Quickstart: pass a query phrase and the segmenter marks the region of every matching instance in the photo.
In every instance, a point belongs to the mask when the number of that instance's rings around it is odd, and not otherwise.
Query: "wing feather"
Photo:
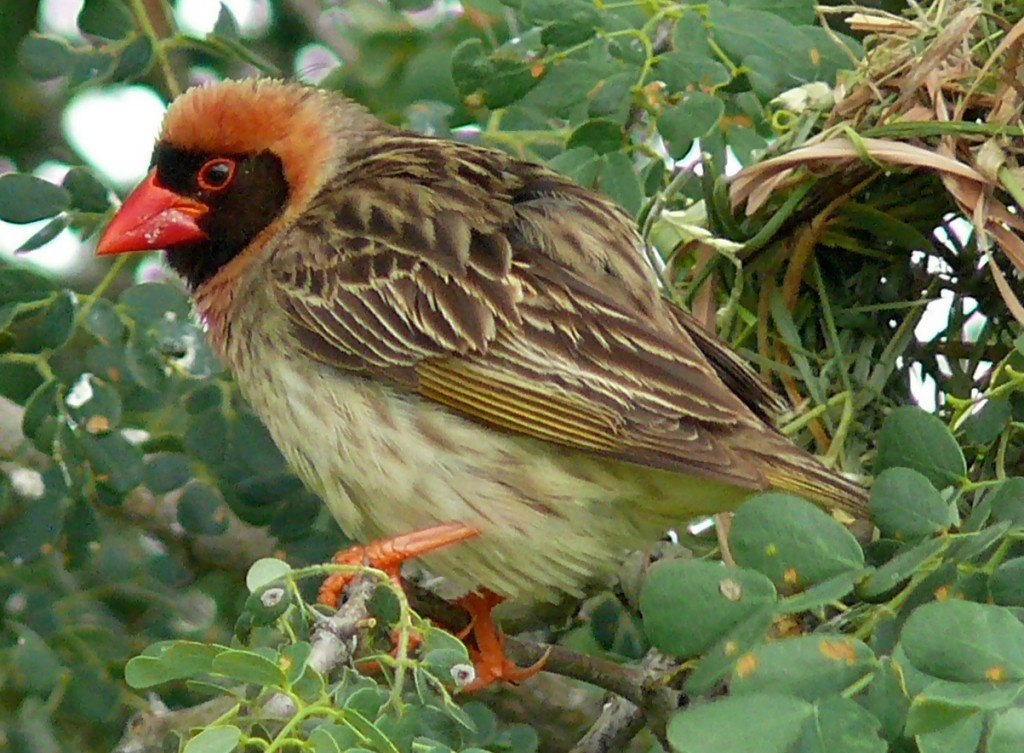
[[[662,300],[642,257],[631,221],[610,203],[540,167],[519,162],[499,153],[414,137],[391,139],[386,149],[372,146],[304,212],[304,220],[275,249],[271,263],[280,302],[289,316],[296,340],[312,357],[340,368],[387,380],[471,418],[501,430],[653,467],[687,472],[751,488],[766,487],[766,455],[785,466],[786,452],[795,453],[788,470],[773,477],[812,478],[817,485],[828,473],[801,470],[814,460],[784,439],[765,421],[778,407],[772,392],[734,355],[706,334],[688,330],[689,317]]]

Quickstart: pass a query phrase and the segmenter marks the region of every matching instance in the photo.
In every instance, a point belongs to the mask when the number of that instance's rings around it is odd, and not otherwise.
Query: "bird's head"
[[[98,241],[96,254],[104,255],[166,248],[168,262],[195,290],[238,256],[251,256],[282,222],[301,211],[330,175],[339,156],[339,130],[365,114],[358,107],[316,89],[269,79],[249,79],[193,88],[174,101],[168,109],[146,178],[127,198]]]

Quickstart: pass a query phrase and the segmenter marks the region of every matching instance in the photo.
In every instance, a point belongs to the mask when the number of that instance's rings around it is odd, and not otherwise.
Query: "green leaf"
[[[108,189],[99,181],[90,169],[82,167],[73,167],[67,172],[61,185],[70,193],[72,206],[82,211],[101,213],[106,211],[110,205]]]
[[[33,392],[26,403],[22,419],[22,431],[25,436],[35,441],[37,448],[48,455],[52,448],[47,444],[39,445],[38,439],[47,439],[52,440],[52,429],[45,429],[47,422],[51,423],[59,413],[58,397],[60,388],[58,383],[54,380],[49,380],[39,385]]]
[[[193,476],[190,464],[187,457],[178,453],[158,453],[149,456],[143,468],[142,483],[152,491],[158,494],[164,494],[184,486]]]
[[[121,51],[117,60],[117,64],[112,74],[112,78],[117,81],[132,81],[145,75],[149,70],[155,58],[155,51],[153,43],[149,36],[139,35]]]
[[[26,694],[45,696],[52,692],[60,681],[63,671],[61,659],[39,635],[28,626],[9,620],[5,624],[17,637],[17,642],[7,650],[6,662],[12,673],[7,676]]]
[[[813,22],[815,18],[814,10],[815,4],[812,0],[733,0],[728,3],[731,7],[765,11],[773,14],[793,24],[808,24]]]
[[[633,98],[632,90],[636,82],[636,75],[632,72],[621,72],[600,80],[588,93],[590,101],[587,114],[595,118],[605,117],[620,125],[624,125],[629,113]]]
[[[643,199],[642,187],[639,180],[636,167],[629,155],[620,151],[614,151],[599,157],[599,173],[597,183],[598,189],[614,201],[631,215],[635,215],[639,212]]]
[[[1024,477],[1010,477],[991,490],[986,497],[993,519],[1002,522],[1009,522],[1016,527],[1024,527]]]
[[[864,571],[849,571],[833,577],[815,585],[802,592],[786,598],[780,602],[779,609],[780,613],[796,613],[819,608],[839,601],[852,591],[856,582],[864,575]]]
[[[37,249],[47,244],[53,240],[69,226],[70,218],[65,214],[60,214],[55,217],[42,228],[31,236],[18,247],[17,252],[25,252]]]
[[[914,406],[905,406],[894,409],[886,418],[879,433],[875,469],[876,475],[891,467],[904,467],[916,470],[924,475],[938,489],[953,485],[959,485],[966,476],[966,463],[962,452],[945,424],[935,416]]]
[[[134,24],[130,13],[124,5],[118,0],[86,0],[78,16],[77,24],[83,35],[112,39],[120,39],[126,36],[133,30]]]
[[[616,151],[623,147],[625,134],[623,128],[616,122],[608,119],[596,118],[587,121],[574,130],[566,144],[567,149],[588,147],[598,154],[603,154]]]
[[[589,147],[579,147],[562,152],[548,162],[550,168],[568,177],[581,185],[588,186],[592,185],[595,181],[600,164],[596,152]]]
[[[55,36],[41,35],[35,32],[30,32],[22,41],[18,49],[18,60],[22,68],[27,72],[29,76],[37,80],[50,80],[67,74],[71,67],[74,57],[66,40]]]
[[[992,720],[989,730],[986,748],[986,753],[1018,753],[1024,749],[1024,709],[1018,708],[1010,708],[996,715]]]
[[[967,717],[975,716],[984,711],[1000,710],[1017,703],[1024,690],[1024,683],[1019,682],[994,685],[987,682],[967,683],[932,680],[913,696],[906,718],[905,735],[920,735],[943,729],[955,724]]]
[[[688,93],[682,103],[667,109],[660,114],[657,120],[658,130],[667,143],[671,155],[677,159],[683,157],[690,149],[694,140],[703,138],[717,128],[725,112],[724,102],[718,97],[700,92]]]
[[[965,421],[963,427],[963,434],[965,441],[973,444],[986,445],[996,440],[1012,419],[1012,407],[1008,397],[997,397],[985,401],[984,405]]]
[[[609,77],[622,72],[624,67],[621,63],[608,59],[583,61],[571,59],[563,60],[556,59],[548,65],[538,83],[523,96],[520,104],[525,108],[539,112],[544,115],[559,117],[565,117],[577,106],[586,102],[588,93]]]
[[[141,483],[143,454],[140,449],[126,440],[121,434],[115,432],[99,436],[84,434],[78,435],[79,442],[98,482],[121,494],[126,494]]]
[[[82,321],[84,328],[102,342],[107,343],[121,342],[125,329],[124,324],[114,304],[106,299],[99,298],[93,301],[84,315]]]
[[[916,609],[906,621],[901,636],[901,644],[911,664],[920,671],[938,678],[959,682],[982,682],[999,683],[1024,680],[1024,625],[1005,607],[952,600],[924,604]]]
[[[361,738],[356,732],[349,727],[331,723],[325,723],[319,725],[310,732],[308,740],[313,747],[314,753],[347,753],[356,749]]]
[[[945,541],[938,539],[930,539],[904,550],[870,574],[858,585],[857,594],[861,599],[872,600],[883,596],[911,576],[926,561],[940,552],[945,547]]]
[[[677,48],[676,52],[667,53],[658,57],[654,69],[657,78],[664,81],[670,92],[678,92],[699,91],[703,92],[714,91],[728,84],[732,78],[727,68],[713,56],[710,50],[704,53],[685,48]],[[676,28],[682,27],[681,21]]]
[[[188,533],[199,535],[218,535],[227,531],[227,508],[219,492],[209,485],[199,481],[192,481],[184,490],[177,504],[177,520]]]
[[[801,753],[884,753],[889,748],[879,735],[880,729],[880,721],[851,698],[833,696],[820,700],[815,707],[815,718],[813,722],[806,725],[799,749]]]
[[[76,383],[64,398],[68,414],[83,430],[91,434],[104,434],[118,427],[122,414],[121,398],[117,390],[107,383],[88,373],[81,375]]]
[[[143,655],[130,659],[125,668],[125,680],[132,688],[141,689],[178,679],[195,678],[210,672],[214,658],[222,651],[222,647],[191,641],[170,641],[149,646]]]
[[[67,85],[71,88],[102,83],[110,78],[117,66],[118,58],[111,48],[107,47],[94,48],[87,47],[76,49]]]
[[[910,701],[904,687],[900,670],[891,657],[886,656],[879,659],[879,665],[865,695],[861,696],[863,707],[879,720],[883,737],[890,742],[894,741],[902,734]]]
[[[582,43],[593,37],[594,31],[601,25],[602,17],[600,12],[590,0],[522,0],[519,14],[524,23],[542,28],[542,44],[560,47],[566,47]]]
[[[240,729],[232,725],[219,725],[206,728],[192,739],[185,745],[183,753],[230,753],[236,749],[242,734]]]
[[[697,560],[671,560],[657,563],[651,569],[640,595],[640,606],[646,633],[653,644],[663,651],[679,658],[695,656],[707,650],[726,633],[765,604],[775,604],[776,594],[773,585],[761,574],[742,568],[726,568],[716,563]]]
[[[246,599],[243,610],[252,615],[254,626],[263,626],[271,624],[284,614],[291,604],[291,594],[286,583],[281,582],[270,584],[253,593]]]
[[[908,468],[897,467],[887,469],[877,476],[871,490],[869,505],[872,519],[884,534],[899,540],[913,540],[943,532],[956,522],[950,505],[923,474]]]
[[[803,636],[762,645],[740,657],[735,666],[729,687],[733,695],[766,692],[779,692],[812,701],[842,692],[846,688],[877,669],[877,661],[873,652],[866,644],[852,637],[837,635],[821,634]]]
[[[239,40],[241,36],[238,24],[231,10],[221,1],[218,16],[213,29],[213,34],[216,36],[230,39]]]
[[[989,589],[992,600],[998,605],[1024,607],[1024,557],[1018,557],[1006,561],[995,571],[989,581]]]
[[[0,300],[7,304],[15,302],[28,302],[42,299],[47,297],[55,291],[55,286],[47,277],[34,270],[16,266],[0,265]]]
[[[780,694],[753,694],[717,700],[706,704],[692,706],[675,714],[667,726],[667,739],[676,753],[789,753],[802,735],[804,727],[814,714],[814,706],[801,699]]]
[[[287,683],[284,672],[276,663],[265,657],[252,651],[236,650],[224,650],[216,656],[211,667],[211,672],[242,682],[252,683],[261,687],[283,688]]]
[[[684,691],[691,695],[702,695],[712,690],[729,674],[739,659],[762,643],[776,615],[775,605],[770,603],[763,605],[726,633],[701,659],[684,684]]]
[[[250,593],[254,593],[272,583],[287,576],[291,571],[290,565],[285,561],[274,558],[260,558],[250,567],[246,576],[246,586]]]
[[[470,107],[487,107],[493,109],[505,107],[519,100],[537,84],[539,79],[536,72],[537,61],[521,59],[517,54],[498,51],[487,56],[481,39],[471,38],[460,43],[452,53],[451,64],[452,79],[459,94]]]
[[[920,734],[916,736],[917,747],[920,753],[978,753],[984,726],[984,715],[976,714],[958,720],[938,731],[927,734]]]
[[[794,588],[822,582],[845,572],[859,571],[864,568],[863,552],[856,540],[848,530],[816,506],[796,496],[773,492],[755,496],[743,504],[735,513],[730,532],[730,546],[737,563],[764,573],[778,587]]]
[[[69,208],[71,197],[67,190],[50,182],[26,173],[8,173],[0,177],[0,220],[18,224],[33,222],[51,217]]]
[[[188,319],[191,312],[191,305],[185,293],[177,287],[163,283],[144,283],[127,288],[119,297],[119,304],[124,308],[127,315],[141,324],[148,325],[164,319]]]

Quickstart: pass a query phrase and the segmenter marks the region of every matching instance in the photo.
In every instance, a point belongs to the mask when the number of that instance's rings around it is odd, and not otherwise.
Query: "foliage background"
[[[621,750],[633,732],[635,750],[742,751],[1013,751],[1024,749],[1023,484],[1019,477],[1024,347],[1013,315],[1013,216],[980,237],[942,155],[975,172],[988,200],[1018,207],[1020,9],[1012,3],[953,1],[829,12],[802,0],[688,3],[573,0],[351,1],[329,10],[304,0],[272,2],[272,23],[260,38],[243,38],[227,10],[202,39],[178,32],[163,0],[92,0],[84,4],[75,40],[36,34],[37,3],[8,1],[0,10],[0,152],[18,170],[0,178],[0,220],[48,222],[28,246],[42,246],[67,226],[87,239],[112,211],[112,195],[66,143],[58,123],[70,97],[83,88],[138,81],[167,97],[198,76],[293,71],[297,49],[320,42],[341,60],[320,83],[360,100],[387,120],[438,135],[473,140],[541,161],[607,193],[632,212],[655,246],[666,288],[744,354],[796,405],[785,431],[847,471],[873,474],[874,541],[862,546],[837,522],[794,498],[766,495],[745,504],[733,520],[729,541],[735,566],[723,570],[716,536],[683,534],[653,569],[638,557],[615,588],[592,599],[570,620],[553,618],[538,638],[561,646],[552,667],[624,694],[646,713],[614,704],[598,724],[615,744],[586,737],[577,750]],[[450,671],[466,654],[395,601],[381,597],[367,608],[383,624],[425,634],[425,647],[388,666],[380,683],[343,672],[324,678],[309,662],[310,586],[321,562],[346,541],[292,475],[209,351],[181,290],[145,260],[125,259],[61,281],[8,258],[0,263],[0,598],[0,747],[37,752],[176,749],[212,753],[243,745],[262,750],[567,750],[594,724],[603,696],[594,687],[553,675],[466,701],[453,692]],[[743,205],[728,188],[731,159],[771,190]],[[845,99],[777,100],[781,92],[815,81],[841,85]],[[74,166],[60,186],[29,177],[35,166],[54,157]],[[283,726],[268,713],[268,699],[284,694],[307,721]],[[825,157],[825,137],[841,138],[853,156]],[[927,307],[945,300],[931,316],[933,337],[914,335]],[[266,608],[267,583],[287,594],[279,609]],[[293,571],[262,563],[244,584],[252,561],[283,557]],[[784,174],[769,157],[792,154],[798,171]],[[989,251],[1009,274],[1001,288],[987,263]],[[365,651],[378,650],[387,630],[363,636]],[[908,406],[915,397],[934,407],[934,416]],[[675,710],[681,688],[691,705]]]

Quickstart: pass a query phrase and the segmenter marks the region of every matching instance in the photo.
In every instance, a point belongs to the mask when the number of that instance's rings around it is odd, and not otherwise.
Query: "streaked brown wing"
[[[480,422],[508,431],[641,464],[709,476],[752,488],[765,485],[760,469],[730,448],[729,437],[739,429],[762,431],[766,428],[730,390],[661,300],[636,248],[637,241],[628,219],[608,203],[546,171],[476,149],[435,155],[433,143],[411,138],[408,152],[368,155],[357,171],[314,205],[273,256],[280,301],[294,323],[294,335],[312,357],[340,368],[391,381]]]

